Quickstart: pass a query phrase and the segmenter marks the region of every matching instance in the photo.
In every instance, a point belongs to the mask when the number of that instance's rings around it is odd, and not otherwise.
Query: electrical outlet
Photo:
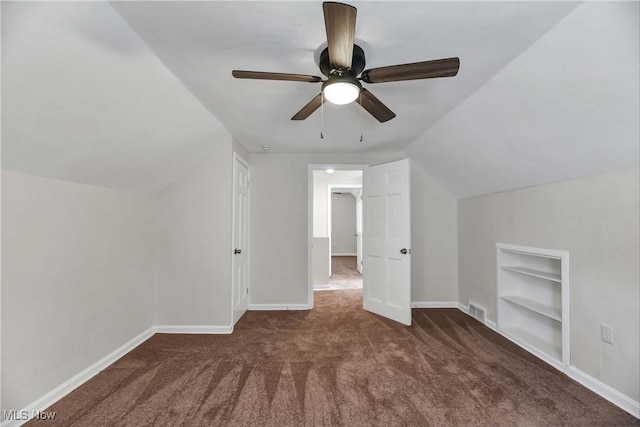
[[[601,324],[601,337],[602,341],[612,344],[613,344],[613,328],[610,326],[603,324]]]

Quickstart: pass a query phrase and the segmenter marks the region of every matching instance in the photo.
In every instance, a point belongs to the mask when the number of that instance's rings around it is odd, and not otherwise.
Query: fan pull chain
[[[324,123],[324,95],[322,90],[321,93],[321,127],[320,138],[323,139],[324,139],[323,131]]]
[[[363,132],[362,113],[362,93],[360,90],[359,97],[359,103],[361,108],[359,109],[360,119],[360,142],[363,142]]]

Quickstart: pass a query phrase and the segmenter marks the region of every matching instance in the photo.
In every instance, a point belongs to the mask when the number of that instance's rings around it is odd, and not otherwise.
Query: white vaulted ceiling
[[[581,6],[496,75],[484,86],[413,142],[406,152],[457,197],[471,196],[612,171],[638,166],[640,153],[640,65],[639,2],[614,3],[588,2]]]
[[[139,37],[107,2],[6,2],[2,1],[2,167],[31,174],[103,186],[154,192],[166,187],[214,146],[215,141],[228,134],[223,126],[153,54]]]
[[[638,2],[354,2],[358,10],[356,41],[366,52],[367,68],[455,56],[462,60],[459,75],[452,78],[367,85],[398,117],[382,125],[363,112],[364,143],[360,143],[360,111],[356,105],[324,107],[324,140],[320,140],[320,109],[300,123],[289,118],[319,92],[320,84],[232,79],[231,70],[240,69],[321,75],[316,64],[318,50],[326,40],[321,2],[126,2],[2,3],[2,167],[34,174],[115,187],[159,191],[215,146],[215,141],[232,135],[250,151],[261,151],[261,145],[271,145],[271,152],[341,152],[403,150],[454,195],[462,197],[635,166],[638,162]]]
[[[320,140],[321,110],[317,111],[304,121],[298,122],[289,119],[320,91],[320,84],[235,79],[230,75],[233,69],[297,73],[321,75],[313,56],[326,39],[321,2],[162,2],[113,2],[114,7],[126,19],[164,63],[216,117],[225,123],[237,139],[251,151],[258,151],[262,144],[271,145],[271,152],[347,152],[371,150],[401,150],[484,84],[502,68],[525,50],[574,8],[577,4],[565,3],[473,2],[354,2],[357,9],[356,41],[365,51],[367,68],[458,56],[462,59],[458,77],[365,85],[396,114],[397,118],[381,125],[364,111],[363,117],[365,143],[360,143],[360,108],[355,104],[344,106],[324,105],[324,140]]]

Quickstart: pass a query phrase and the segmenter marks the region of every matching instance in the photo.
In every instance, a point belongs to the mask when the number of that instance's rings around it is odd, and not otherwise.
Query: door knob
[[[408,252],[406,248],[402,248],[400,251],[401,254],[407,254]]]
[[[241,254],[242,250],[241,252],[241,249],[235,249],[234,252],[234,254]]]

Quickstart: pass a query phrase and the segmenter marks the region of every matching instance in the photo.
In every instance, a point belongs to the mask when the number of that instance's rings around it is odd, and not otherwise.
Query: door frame
[[[248,179],[247,210],[247,243],[250,247],[251,238],[250,228],[251,210],[251,168],[249,162],[244,159],[240,154],[234,151],[232,162],[232,214],[231,237],[231,244],[230,253],[232,253],[236,246],[234,231],[235,229],[237,215],[236,208],[236,166],[238,162],[247,168]],[[232,254],[231,259],[231,320],[232,328],[235,323],[234,318],[235,314],[234,309],[234,288],[235,284],[234,280],[235,270],[235,258]],[[247,311],[250,304],[251,256],[251,251],[247,249]]]
[[[313,219],[313,195],[314,185],[313,172],[316,170],[322,170],[333,169],[337,171],[340,170],[358,170],[363,171],[367,169],[370,165],[362,164],[308,164],[308,190],[307,223],[308,227],[307,246],[307,250],[308,254],[307,259],[308,281],[308,296],[307,305],[309,309],[313,308],[314,293],[313,284]]]

